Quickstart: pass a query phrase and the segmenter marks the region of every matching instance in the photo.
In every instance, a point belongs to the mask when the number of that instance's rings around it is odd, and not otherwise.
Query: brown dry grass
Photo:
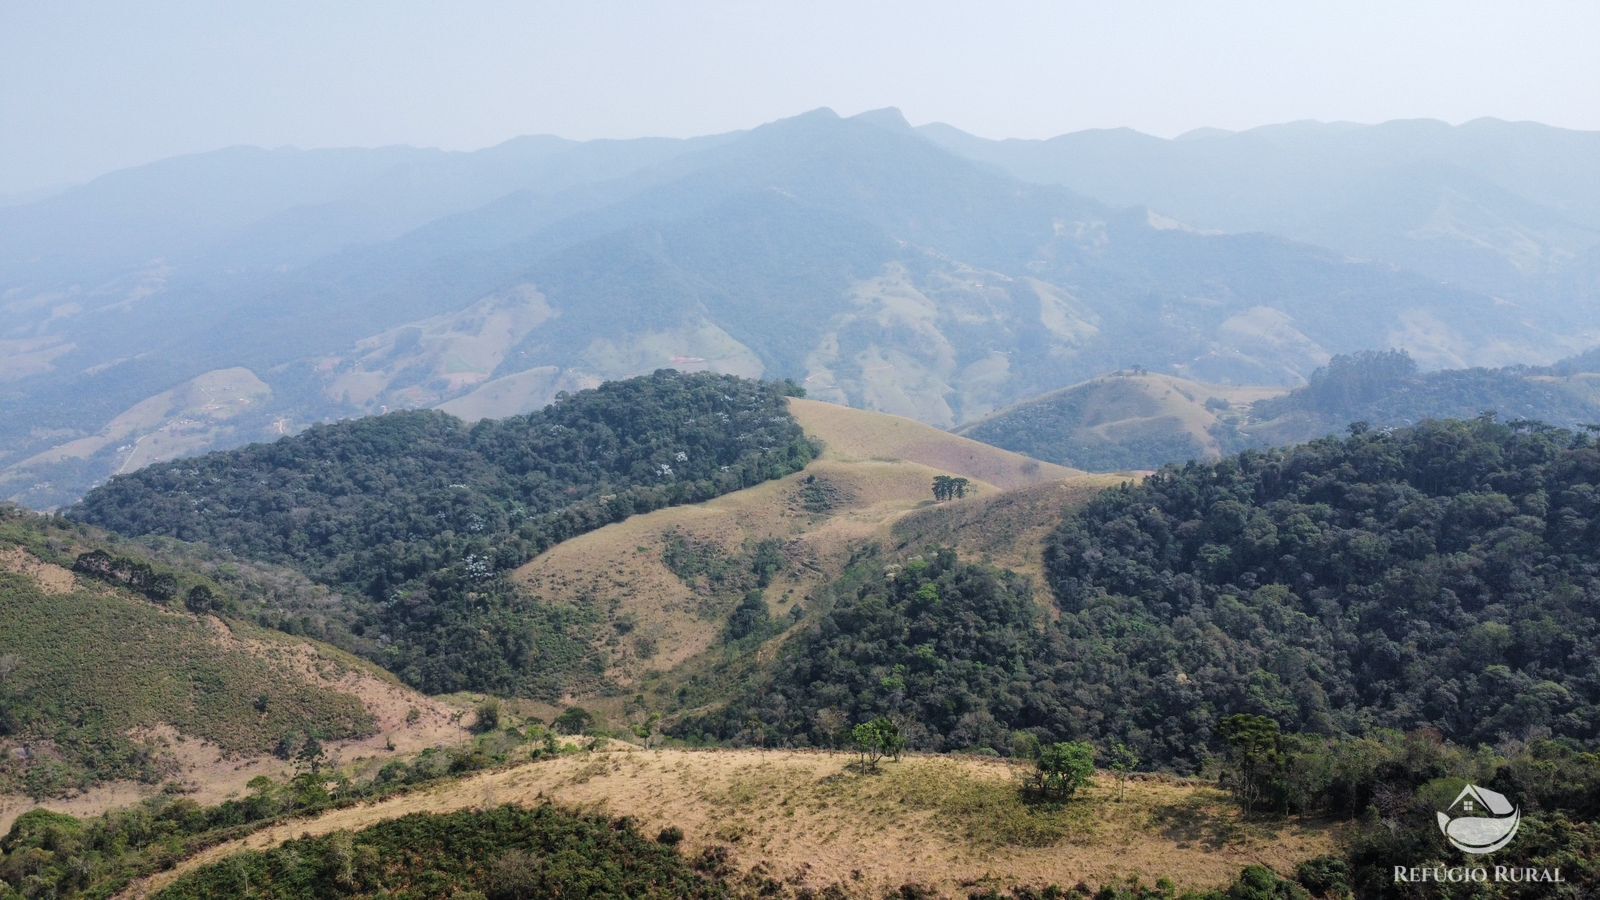
[[[1147,883],[1169,876],[1181,887],[1204,888],[1227,884],[1246,864],[1263,863],[1285,873],[1304,859],[1332,851],[1335,833],[1327,824],[1294,819],[1269,825],[1245,821],[1221,793],[1207,786],[1161,779],[1131,781],[1119,802],[1113,781],[1103,776],[1065,807],[1032,807],[1018,800],[1015,768],[999,760],[947,757],[910,757],[865,777],[851,770],[848,756],[792,751],[621,750],[573,756],[487,773],[419,792],[286,824],[210,849],[135,887],[129,894],[140,897],[191,869],[244,849],[262,849],[302,835],[361,828],[399,815],[550,801],[634,817],[646,835],[670,825],[682,828],[688,853],[709,845],[729,846],[735,864],[746,869],[762,863],[775,876],[815,887],[838,883],[858,896],[880,896],[906,882],[921,883],[952,896],[964,896],[971,885],[1108,884],[1136,875]]]
[[[1064,396],[1076,395],[1083,408],[1077,428],[1107,441],[1130,443],[1165,440],[1182,433],[1213,458],[1222,454],[1213,430],[1219,423],[1219,412],[1204,405],[1213,398],[1221,398],[1237,408],[1284,392],[1280,389],[1214,385],[1161,374],[1116,374],[1102,376],[1016,404],[961,427],[965,433],[989,421],[1015,413],[1018,409],[1058,400]]]
[[[928,426],[915,420],[812,400],[791,399],[790,411],[808,435],[824,442],[824,459],[901,461],[919,464],[946,474],[958,475],[1003,488],[1013,488],[1082,474],[1073,469],[1039,461]]]
[[[903,516],[893,526],[893,548],[901,553],[912,553],[933,545],[955,547],[966,559],[984,562],[1032,577],[1036,585],[1044,585],[1043,554],[1045,538],[1060,522],[1062,511],[1080,506],[1100,491],[1128,481],[1132,476],[1090,474],[978,497],[968,501],[926,507]]]

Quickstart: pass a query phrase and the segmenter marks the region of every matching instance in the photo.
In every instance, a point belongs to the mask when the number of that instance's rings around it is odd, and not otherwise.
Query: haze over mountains
[[[433,405],[468,419],[532,411],[564,391],[665,367],[795,379],[814,397],[958,427],[1010,404],[1127,366],[1222,384],[1295,387],[1334,354],[1400,346],[1426,368],[1553,362],[1600,340],[1600,179],[1589,164],[1600,136],[1518,123],[1295,125],[1166,141],[1129,133],[1082,133],[1044,142],[987,142],[939,125],[913,129],[892,109],[846,119],[823,109],[744,132],[695,139],[576,142],[532,136],[471,154],[400,148],[301,151],[236,148],[126,170],[33,203],[0,209],[0,404],[0,495],[42,508],[68,503],[105,477],[159,460],[291,433],[319,420]]]

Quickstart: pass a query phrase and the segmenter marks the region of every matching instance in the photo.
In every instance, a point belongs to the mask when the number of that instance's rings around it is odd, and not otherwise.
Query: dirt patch
[[[33,579],[45,594],[68,594],[76,588],[76,578],[70,570],[54,564],[43,562],[20,547],[0,548],[0,570],[24,576]]]
[[[818,888],[837,883],[856,896],[881,896],[907,882],[923,883],[948,896],[966,896],[972,885],[1110,884],[1135,875],[1148,884],[1168,876],[1181,888],[1211,888],[1226,884],[1245,866],[1257,862],[1287,873],[1300,861],[1333,850],[1335,831],[1327,825],[1293,818],[1269,827],[1243,820],[1221,793],[1207,786],[1168,780],[1135,780],[1119,802],[1113,782],[1103,777],[1060,812],[1017,811],[1014,767],[999,761],[944,757],[912,757],[886,765],[882,775],[863,776],[850,771],[848,756],[786,751],[623,750],[575,756],[487,773],[406,796],[288,823],[206,851],[138,885],[126,896],[145,896],[185,872],[243,849],[264,849],[295,837],[363,827],[401,815],[549,801],[634,816],[646,835],[669,825],[683,829],[687,853],[711,845],[728,846],[735,864],[747,870],[761,863],[777,877]],[[1050,826],[1043,839],[1014,829],[1017,816],[1032,817]]]

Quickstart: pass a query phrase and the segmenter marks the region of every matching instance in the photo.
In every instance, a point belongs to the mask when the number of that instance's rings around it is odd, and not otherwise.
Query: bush
[[[1031,789],[1041,797],[1062,800],[1070,799],[1078,790],[1089,783],[1094,773],[1094,748],[1085,742],[1060,742],[1041,748],[1035,763],[1035,771],[1030,783]]]
[[[477,706],[473,731],[480,733],[490,732],[498,729],[501,724],[501,705],[499,700],[495,698],[489,698]]]
[[[565,710],[553,720],[551,727],[558,732],[570,735],[579,735],[587,733],[592,727],[594,722],[594,715],[582,707],[574,706]]]

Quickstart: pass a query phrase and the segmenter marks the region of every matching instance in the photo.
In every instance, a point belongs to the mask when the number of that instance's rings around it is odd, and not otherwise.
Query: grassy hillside
[[[845,755],[754,750],[709,752],[621,750],[558,759],[470,777],[419,793],[284,824],[201,853],[139,887],[150,893],[241,850],[264,850],[297,838],[359,830],[410,815],[552,801],[631,817],[642,834],[653,836],[669,826],[682,831],[681,850],[694,859],[726,857],[730,875],[756,872],[787,890],[838,888],[846,897],[881,897],[905,884],[921,885],[935,896],[965,896],[973,890],[1071,884],[1114,885],[1133,875],[1149,885],[1164,876],[1184,888],[1216,888],[1228,885],[1245,865],[1263,864],[1288,874],[1300,861],[1332,851],[1335,832],[1324,824],[1298,819],[1264,823],[1247,820],[1215,788],[1161,779],[1135,780],[1119,802],[1115,783],[1103,777],[1066,806],[1036,807],[1018,800],[1016,768],[996,760],[909,756],[875,776],[854,773]],[[219,877],[227,868],[215,867],[202,877]]]
[[[941,472],[965,476],[1003,489],[1068,477],[1078,472],[977,441],[952,435],[913,420],[812,400],[792,399],[789,410],[809,436],[823,443],[826,458],[847,462],[880,461],[913,463]]]
[[[173,760],[148,739],[163,726],[189,738],[209,741],[231,755],[264,755],[298,732],[331,740],[372,734],[377,723],[356,697],[336,691],[255,651],[216,620],[159,605],[146,598],[39,560],[11,535],[27,526],[27,517],[12,517],[0,537],[0,663],[4,670],[0,711],[0,793],[24,791],[41,798],[117,779],[154,781],[177,771]]]
[[[386,747],[410,747],[459,735],[440,706],[406,690],[366,664],[332,648],[191,611],[184,589],[167,598],[68,565],[82,554],[109,548],[132,570],[141,565],[187,589],[207,588],[218,607],[233,606],[236,597],[225,585],[165,564],[113,540],[98,541],[94,532],[13,510],[0,510],[0,752],[0,823],[33,804],[15,795],[54,799],[52,805],[91,810],[152,791],[161,781],[200,781],[203,796],[220,796],[257,774],[277,771],[287,763],[270,758],[276,752],[291,756],[309,736],[325,742],[332,757],[382,753]]]
[[[1128,481],[1128,477],[1117,475],[1086,475],[989,494],[984,494],[965,502],[940,504],[919,508],[897,519],[892,526],[890,550],[909,556],[936,546],[954,547],[966,558],[1007,569],[1032,578],[1035,584],[1044,587],[1043,552],[1047,539],[1067,511],[1077,508],[1100,492]],[[1049,608],[1048,591],[1040,590],[1038,600]]]
[[[1165,375],[1119,372],[1028,400],[958,429],[959,434],[1039,458],[1094,471],[1152,470],[1167,463],[1198,459],[1214,459],[1250,443],[1238,432],[1250,402],[1276,392],[1272,390],[1207,385]]]

